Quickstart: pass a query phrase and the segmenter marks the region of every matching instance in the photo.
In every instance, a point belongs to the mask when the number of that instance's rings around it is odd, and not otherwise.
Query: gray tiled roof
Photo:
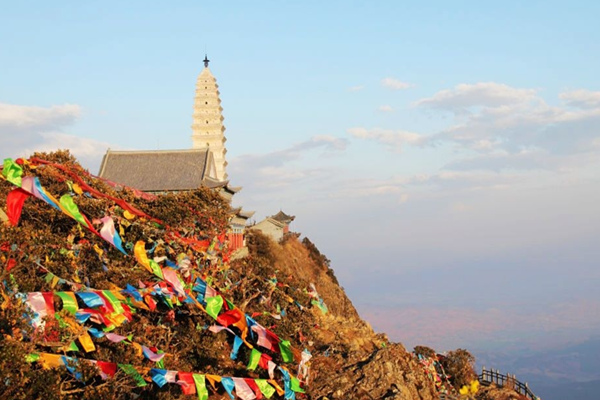
[[[294,220],[295,218],[295,216],[291,216],[286,214],[280,210],[278,213],[269,217],[279,222],[282,222],[288,224]]]
[[[196,189],[203,185],[203,181],[211,179],[210,171],[215,169],[212,155],[208,149],[193,149],[188,150],[126,151],[116,151],[108,150],[103,159],[100,169],[99,176],[117,183],[144,191],[156,192],[163,191],[179,191]]]

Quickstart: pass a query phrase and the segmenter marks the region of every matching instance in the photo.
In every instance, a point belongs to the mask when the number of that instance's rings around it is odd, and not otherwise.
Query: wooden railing
[[[523,395],[531,399],[535,400],[539,399],[529,388],[527,383],[522,383],[516,379],[515,375],[505,374],[500,374],[498,370],[494,371],[494,369],[488,370],[483,366],[482,372],[479,376],[479,381],[481,385],[488,386],[491,384],[495,384],[500,387],[505,387],[510,388]]]

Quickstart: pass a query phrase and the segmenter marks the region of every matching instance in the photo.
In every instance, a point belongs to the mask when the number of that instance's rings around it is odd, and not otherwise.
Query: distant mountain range
[[[600,400],[600,337],[590,339],[580,343],[559,348],[540,351],[521,350],[517,352],[475,352],[479,365],[500,370],[501,372],[515,374],[520,381],[528,383],[533,392],[544,400]]]

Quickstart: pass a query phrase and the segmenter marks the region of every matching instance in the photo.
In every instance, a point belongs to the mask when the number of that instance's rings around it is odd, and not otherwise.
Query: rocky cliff
[[[50,154],[37,154],[28,160],[5,161],[0,186],[0,216],[4,221],[0,227],[0,389],[3,398],[19,399],[42,398],[124,398],[171,399],[197,396],[201,399],[241,398],[372,399],[437,399],[441,389],[455,391],[442,381],[429,358],[408,353],[400,343],[391,343],[384,334],[377,334],[362,320],[337,281],[326,257],[308,239],[292,234],[277,244],[257,232],[248,233],[249,256],[231,261],[225,234],[230,206],[211,190],[150,196],[99,180],[83,170],[66,151]]]

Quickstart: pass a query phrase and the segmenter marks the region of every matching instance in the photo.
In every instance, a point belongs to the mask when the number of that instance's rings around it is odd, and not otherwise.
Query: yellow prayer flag
[[[91,352],[95,350],[95,348],[94,344],[86,330],[82,335],[79,336],[79,341],[85,352]]]
[[[39,356],[39,361],[44,369],[50,369],[59,367],[63,365],[61,359],[62,356],[60,355],[45,353],[40,353]]]
[[[136,350],[136,352],[139,357],[143,357],[143,351],[142,347],[139,343],[133,342],[131,342],[131,343]]]
[[[216,385],[214,385],[218,382],[221,382],[221,377],[217,375],[213,375],[207,374],[205,376],[206,378],[209,382],[214,390],[217,391]]]
[[[77,183],[73,183],[72,186],[73,191],[77,194],[80,195],[84,194],[83,193],[83,190],[81,188]]]
[[[279,396],[281,396],[285,394],[285,392],[277,383],[274,379],[270,379],[266,381],[273,386],[276,390]]]

